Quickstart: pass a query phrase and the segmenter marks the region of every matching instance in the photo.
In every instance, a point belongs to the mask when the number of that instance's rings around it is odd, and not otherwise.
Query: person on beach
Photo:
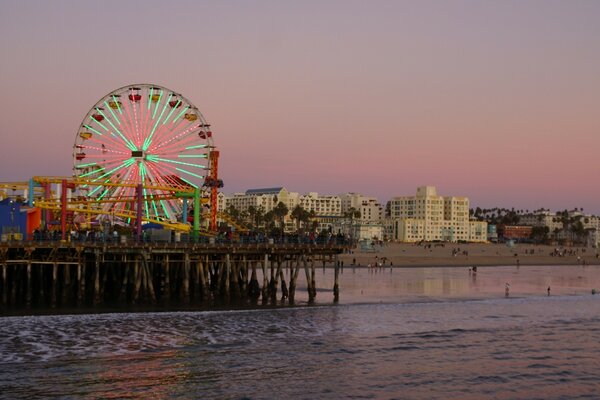
[[[547,296],[550,296],[550,292],[551,290],[550,285],[547,289]]]
[[[510,285],[508,282],[505,285],[505,297],[509,297]]]

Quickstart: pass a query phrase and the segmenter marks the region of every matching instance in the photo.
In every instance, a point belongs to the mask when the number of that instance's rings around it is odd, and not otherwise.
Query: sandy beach
[[[597,249],[580,247],[558,247],[543,245],[517,244],[510,246],[503,244],[477,244],[435,243],[423,245],[419,245],[404,243],[386,243],[381,246],[374,246],[374,251],[365,251],[357,248],[350,254],[339,255],[345,266],[351,265],[355,259],[357,265],[365,266],[387,260],[386,265],[392,263],[394,267],[455,266],[500,266],[527,265],[599,265],[600,261],[597,257]]]

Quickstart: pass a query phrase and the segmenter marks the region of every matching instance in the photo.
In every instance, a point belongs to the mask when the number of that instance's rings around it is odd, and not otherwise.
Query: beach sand
[[[355,259],[357,265],[366,266],[381,262],[383,258],[387,259],[386,265],[389,266],[391,261],[394,267],[453,266],[501,266],[528,265],[599,265],[600,261],[597,257],[597,249],[580,247],[558,247],[543,245],[517,244],[510,246],[503,244],[460,244],[454,243],[418,245],[405,243],[386,243],[381,246],[374,246],[374,251],[362,251],[358,247],[350,254],[339,255],[339,260],[343,262],[345,266],[350,266]],[[567,252],[564,256],[554,256],[550,255],[557,249]]]

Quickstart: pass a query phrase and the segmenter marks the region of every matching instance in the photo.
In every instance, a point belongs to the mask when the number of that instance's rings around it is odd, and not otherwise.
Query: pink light
[[[130,105],[128,104],[124,108],[126,112],[128,119],[124,117],[124,122],[126,121],[127,126],[123,133],[129,140],[135,144],[138,149],[142,143],[141,142],[139,135],[136,135],[136,130],[134,129],[134,125],[131,114]]]
[[[117,139],[117,138],[109,134],[108,134],[101,136],[102,140],[98,139],[90,139],[87,141],[97,143],[101,145],[104,144],[108,145],[109,144],[116,149],[120,149],[126,152],[130,151],[130,150],[121,139]]]
[[[175,127],[172,123],[165,125],[161,125],[155,134],[155,136],[152,142],[151,149],[155,149],[157,144],[161,143],[167,138],[173,134],[173,132],[179,130],[185,123],[191,123],[183,118]]]

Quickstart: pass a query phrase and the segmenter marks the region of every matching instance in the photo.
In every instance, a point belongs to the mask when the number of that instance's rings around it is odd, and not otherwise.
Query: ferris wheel
[[[196,107],[182,95],[163,87],[150,84],[141,84],[122,87],[107,94],[92,107],[83,120],[76,135],[73,155],[74,177],[91,182],[83,188],[83,195],[107,211],[125,211],[133,207],[124,200],[135,197],[135,186],[141,184],[148,187],[143,189],[144,195],[143,212],[148,219],[176,221],[182,210],[183,200],[166,196],[174,192],[167,190],[174,187],[180,189],[201,188],[210,180],[211,160],[210,154],[214,148],[210,126]],[[111,203],[108,199],[124,202]]]

